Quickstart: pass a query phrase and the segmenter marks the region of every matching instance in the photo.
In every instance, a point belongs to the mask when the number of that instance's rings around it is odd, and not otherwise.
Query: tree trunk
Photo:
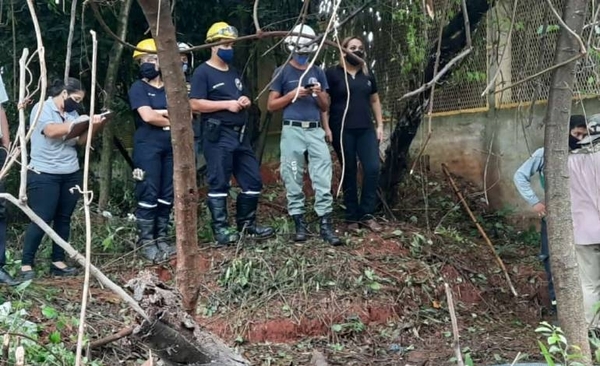
[[[171,124],[171,138],[174,156],[174,202],[177,245],[177,259],[176,278],[184,309],[191,314],[195,312],[199,291],[198,279],[200,275],[198,271],[197,209],[198,201],[191,115],[184,75],[181,66],[174,27],[170,11],[170,1],[138,0],[148,22],[157,46],[159,61],[168,101],[168,111]]]
[[[545,150],[546,202],[548,209],[547,221],[551,263],[558,306],[558,320],[570,344],[578,346],[586,357],[585,365],[591,365],[588,337],[588,326],[585,320],[581,286],[575,252],[570,204],[569,180],[567,162],[569,151],[568,145],[569,123],[573,94],[575,61],[554,70],[545,120]],[[581,34],[589,0],[567,0],[564,9],[563,20],[575,33]],[[555,53],[555,64],[561,63],[577,55],[579,51],[579,43],[565,28],[561,27]]]
[[[110,192],[112,177],[113,149],[114,123],[109,123],[104,126],[102,137],[102,144],[100,168],[100,173],[99,208],[101,211],[106,209],[110,198]],[[104,85],[105,94],[104,107],[109,110],[113,107],[113,103],[116,91],[116,81],[124,46],[120,43],[115,41],[109,55],[109,63]],[[125,0],[121,5],[118,22],[117,35],[122,39],[126,38],[129,14],[133,0]],[[93,2],[91,6],[96,6]]]

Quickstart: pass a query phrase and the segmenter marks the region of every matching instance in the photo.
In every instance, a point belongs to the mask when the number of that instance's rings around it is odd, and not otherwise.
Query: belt
[[[240,132],[241,132],[244,126],[236,126],[226,125],[222,125],[222,126],[232,130],[239,133]]]
[[[315,128],[319,128],[321,125],[319,121],[308,121],[288,120],[284,120],[283,123],[284,126],[300,127],[306,129]]]

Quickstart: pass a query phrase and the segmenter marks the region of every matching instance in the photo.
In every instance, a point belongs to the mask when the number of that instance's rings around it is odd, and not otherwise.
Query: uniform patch
[[[368,80],[367,83],[368,86],[371,87],[372,87],[372,84],[370,80]]]
[[[241,91],[242,91],[243,87],[242,83],[239,78],[236,78],[235,80],[235,84],[238,90]]]

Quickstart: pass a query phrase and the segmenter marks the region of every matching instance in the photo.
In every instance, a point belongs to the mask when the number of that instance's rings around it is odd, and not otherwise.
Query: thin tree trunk
[[[101,210],[105,210],[108,204],[110,197],[110,192],[112,177],[113,149],[112,145],[113,141],[114,131],[114,123],[109,123],[103,128],[102,139],[102,144],[100,168],[100,173],[99,208]],[[115,41],[109,55],[109,64],[104,84],[105,95],[104,108],[112,109],[116,91],[116,81],[124,46],[120,43]],[[126,38],[129,14],[133,0],[125,0],[121,5],[118,22],[117,35],[122,39]]]
[[[198,200],[193,142],[193,133],[191,119],[191,113],[184,76],[180,63],[175,31],[170,12],[170,1],[138,0],[148,22],[153,36],[156,42],[160,66],[167,96],[169,118],[171,122],[171,135],[174,157],[174,185],[175,197],[174,202],[176,222],[177,252],[177,262],[176,277],[178,288],[183,298],[182,302],[185,310],[192,315],[195,310],[199,293],[198,277],[200,277],[197,265],[198,254],[197,227],[197,206]]]
[[[548,234],[551,262],[558,306],[558,320],[570,344],[580,346],[582,354],[586,356],[585,365],[591,365],[590,352],[588,337],[588,326],[585,320],[582,292],[575,252],[570,204],[569,181],[567,162],[569,150],[568,146],[569,122],[571,112],[573,93],[575,61],[554,70],[545,119],[545,166]],[[567,0],[564,9],[563,18],[566,24],[577,34],[581,35],[589,0]],[[579,44],[566,28],[561,27],[555,53],[555,64],[561,63],[579,53]]]

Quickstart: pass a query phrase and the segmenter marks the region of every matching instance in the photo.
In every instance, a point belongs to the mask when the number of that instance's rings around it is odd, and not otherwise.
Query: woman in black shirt
[[[381,231],[382,227],[375,221],[373,214],[377,201],[377,193],[380,163],[378,143],[383,139],[383,130],[382,111],[375,78],[369,71],[366,65],[358,62],[344,54],[340,60],[339,64],[328,69],[326,73],[331,101],[329,116],[329,131],[326,127],[326,138],[331,141],[338,157],[344,166],[343,190],[346,209],[346,219],[349,224],[349,230],[358,229],[359,225],[367,228],[375,232]],[[359,37],[349,37],[343,41],[342,46],[363,60],[365,56],[365,48],[364,43]],[[362,191],[359,203],[357,184],[357,156],[363,168]],[[372,111],[377,123],[376,128],[372,121]],[[348,89],[350,98],[348,104]]]

